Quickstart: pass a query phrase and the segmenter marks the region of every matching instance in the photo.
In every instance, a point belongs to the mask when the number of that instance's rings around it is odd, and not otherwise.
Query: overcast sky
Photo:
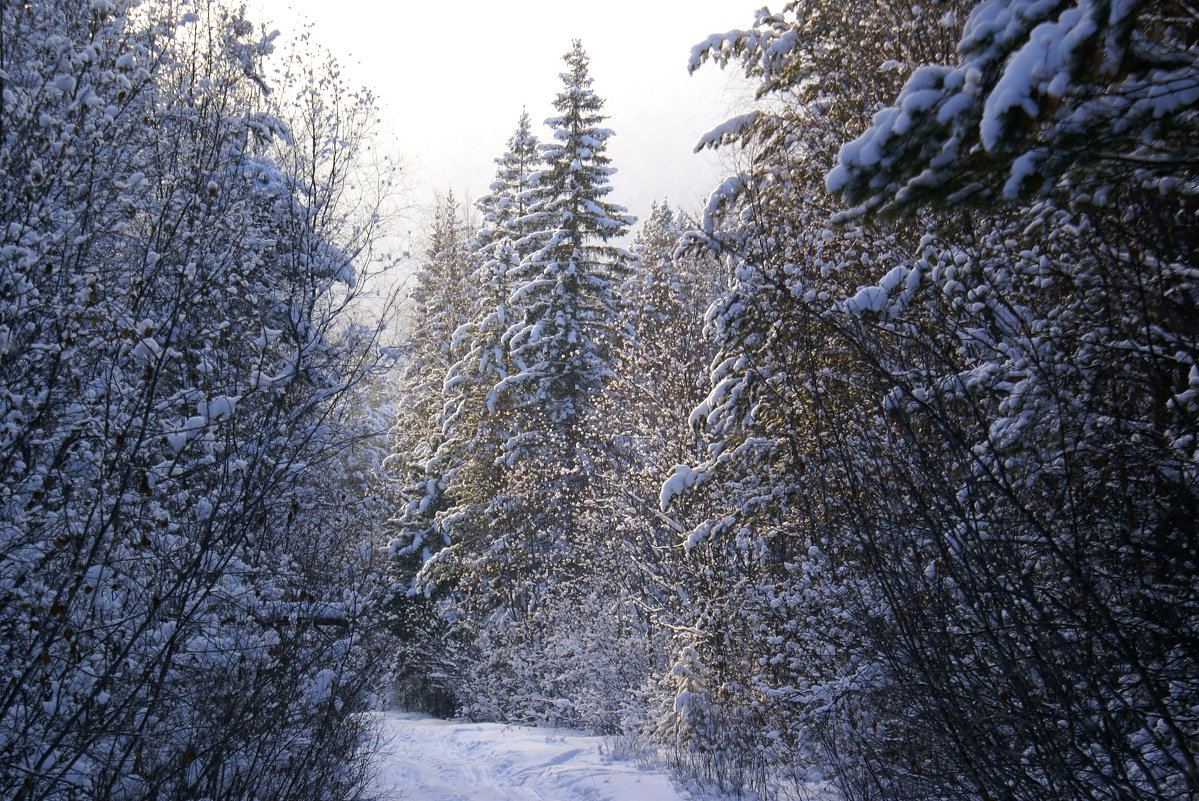
[[[691,152],[700,136],[736,112],[746,93],[743,82],[710,65],[689,77],[686,67],[691,47],[711,34],[749,26],[760,0],[620,0],[586,3],[569,0],[461,0],[455,3],[363,0],[249,0],[285,37],[306,19],[314,22],[316,38],[343,62],[349,82],[370,87],[382,101],[385,121],[408,167],[407,186],[412,203],[427,206],[435,193],[451,189],[461,198],[473,199],[485,192],[495,173],[494,159],[502,153],[524,106],[537,124],[550,115],[571,40],[579,37],[590,55],[594,88],[606,101],[607,125],[617,133],[608,146],[616,169],[612,199],[644,218],[653,200],[664,198],[687,210],[698,209],[723,172],[717,156]]]

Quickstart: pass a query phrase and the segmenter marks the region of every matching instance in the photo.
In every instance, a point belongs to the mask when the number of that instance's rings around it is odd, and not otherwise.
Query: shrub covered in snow
[[[356,543],[365,520],[345,503],[364,467],[346,449],[353,433],[345,402],[367,373],[375,331],[349,325],[341,310],[361,277],[353,268],[370,242],[371,228],[343,206],[344,161],[351,158],[370,104],[350,93],[329,106],[330,74],[289,56],[274,88],[262,78],[276,38],[217,3],[70,2],[2,6],[3,99],[0,132],[0,632],[0,795],[12,799],[329,799],[351,795],[360,778],[363,730],[351,713],[361,707],[371,674],[363,629],[373,570]]]

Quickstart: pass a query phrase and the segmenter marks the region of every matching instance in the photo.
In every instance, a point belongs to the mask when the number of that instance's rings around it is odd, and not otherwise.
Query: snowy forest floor
[[[699,797],[685,791],[664,774],[633,759],[616,758],[610,739],[583,735],[572,730],[498,724],[446,721],[422,715],[392,712],[381,715],[377,781],[368,798],[379,801],[700,801]],[[725,801],[719,797],[704,795],[702,801]]]

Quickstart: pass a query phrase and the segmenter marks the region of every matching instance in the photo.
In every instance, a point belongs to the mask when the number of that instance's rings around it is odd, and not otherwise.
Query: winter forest
[[[441,197],[424,241],[404,255],[391,228],[405,172],[373,144],[377,105],[312,38],[275,36],[268,22],[221,0],[1,0],[0,50],[0,797],[14,801],[348,801],[372,798],[373,711],[397,709],[471,721],[558,726],[604,736],[705,792],[760,801],[1196,801],[1199,773],[1199,6],[1180,0],[796,0],[757,10],[729,2],[729,28],[693,48],[689,69],[736,71],[753,83],[753,106],[702,137],[733,164],[701,209],[660,203],[640,222],[616,203],[603,87],[594,81],[585,41],[563,42],[560,87],[545,123],[514,107],[511,139],[496,143],[494,181],[480,198]]]

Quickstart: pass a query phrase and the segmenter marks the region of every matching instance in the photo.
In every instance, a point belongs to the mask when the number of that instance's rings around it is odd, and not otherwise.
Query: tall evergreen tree
[[[416,676],[422,686],[426,668],[422,643],[440,630],[426,600],[408,592],[413,579],[428,557],[448,544],[448,537],[441,527],[440,516],[452,502],[447,494],[444,472],[444,441],[439,420],[444,398],[443,382],[454,357],[454,336],[465,321],[470,309],[472,253],[461,210],[451,192],[438,202],[423,264],[408,299],[410,303],[410,335],[404,355],[406,363],[401,379],[403,388],[393,429],[393,455],[388,461],[389,473],[399,496],[399,511],[389,524],[393,536],[389,545],[400,580],[391,608],[391,629],[402,641],[400,685],[406,677]],[[453,711],[440,704],[430,708],[427,698],[403,697],[405,703],[439,712]]]
[[[411,333],[406,349],[403,379],[405,390],[395,429],[397,453],[402,455],[394,468],[400,475],[404,505],[398,520],[402,535],[392,546],[404,553],[425,554],[440,547],[435,520],[436,512],[445,505],[444,486],[436,459],[442,440],[439,423],[445,375],[454,361],[454,337],[467,320],[471,304],[471,252],[460,206],[451,191],[438,202],[426,252],[425,262],[415,277],[415,285],[410,294]]]
[[[510,435],[507,404],[498,402],[496,387],[513,372],[504,336],[514,317],[509,298],[511,287],[508,275],[524,255],[517,242],[531,232],[520,221],[526,217],[541,162],[539,143],[532,131],[528,114],[523,112],[505,154],[496,160],[498,171],[488,193],[477,204],[483,215],[483,225],[476,235],[475,272],[476,297],[470,321],[456,335],[463,356],[446,373],[440,426],[443,442],[438,458],[443,480],[452,499],[442,518],[449,543],[458,545],[457,552],[477,554],[493,537],[487,507],[502,485],[504,472],[499,463],[502,447]],[[452,566],[446,566],[451,574],[461,571]],[[435,574],[425,580],[441,581]]]
[[[437,550],[460,543],[457,553],[478,551],[480,534],[467,534],[483,510],[499,479],[496,467],[501,443],[507,439],[496,405],[495,387],[511,373],[503,336],[510,324],[508,271],[520,261],[515,242],[524,232],[516,223],[527,212],[528,194],[541,159],[527,113],[523,113],[504,155],[497,159],[497,175],[490,192],[476,204],[483,214],[483,226],[467,244],[452,198],[439,210],[430,247],[430,262],[413,293],[423,329],[416,340],[433,353],[414,352],[410,372],[425,379],[410,384],[407,394],[424,399],[421,431],[427,439],[418,478],[410,487],[408,504],[400,518],[400,536],[392,542],[393,552],[418,555],[417,569]],[[419,579],[414,571],[404,583],[430,590],[461,570],[442,563],[434,573]],[[452,564],[454,556],[447,547],[438,561]],[[473,265],[467,282],[465,269]]]
[[[484,571],[491,541],[499,536],[488,513],[492,499],[502,488],[504,472],[498,457],[510,433],[504,404],[498,404],[495,387],[511,373],[504,335],[512,322],[509,271],[519,263],[523,251],[515,243],[531,231],[519,224],[528,211],[541,162],[540,149],[527,113],[523,112],[505,153],[496,160],[497,172],[489,193],[477,202],[483,224],[470,242],[471,285],[455,297],[437,295],[421,317],[431,323],[446,316],[436,305],[459,304],[469,296],[464,322],[452,331],[445,325],[438,327],[440,345],[458,359],[450,363],[436,359],[413,367],[429,375],[423,385],[429,415],[436,404],[436,424],[421,427],[428,439],[424,455],[411,476],[392,551],[399,557],[400,585],[406,595],[397,601],[397,623],[406,638],[399,692],[407,706],[435,712],[452,712],[445,700],[461,694],[463,655],[451,645],[472,642],[475,619],[450,611],[478,593],[473,580]]]
[[[577,424],[590,399],[611,374],[618,315],[617,288],[626,270],[628,254],[608,241],[626,233],[633,220],[623,208],[606,201],[613,171],[605,151],[612,130],[601,127],[603,100],[592,91],[587,56],[578,40],[564,57],[569,70],[561,75],[564,85],[554,104],[559,115],[545,121],[553,130],[553,140],[541,149],[547,169],[539,176],[537,198],[519,224],[532,232],[519,242],[538,246],[513,271],[513,300],[521,310],[521,316],[506,333],[517,371],[502,387],[517,396],[526,413],[521,435],[510,447],[507,459],[512,464],[548,447],[561,449],[563,458],[576,443]]]
[[[619,328],[618,287],[626,271],[628,254],[608,241],[625,233],[632,220],[622,208],[607,201],[613,169],[605,152],[612,131],[601,126],[603,101],[592,89],[587,56],[578,40],[564,57],[568,70],[561,74],[564,86],[553,103],[559,115],[546,120],[553,131],[552,141],[541,146],[546,169],[536,178],[536,190],[528,212],[516,224],[529,231],[516,245],[535,248],[509,273],[517,318],[505,334],[514,372],[496,387],[513,415],[513,434],[504,445],[503,462],[512,469],[505,492],[495,498],[492,515],[507,522],[509,560],[523,578],[516,606],[529,606],[540,592],[530,589],[544,581],[550,568],[550,553],[559,562],[579,557],[574,539],[578,506],[584,498],[588,464],[582,445],[586,412],[611,374]]]
[[[603,101],[592,91],[586,55],[576,41],[555,107],[559,115],[549,120],[554,142],[538,146],[524,115],[500,164],[492,192],[480,202],[485,224],[477,239],[479,298],[471,321],[457,332],[462,356],[446,374],[440,446],[428,463],[430,484],[440,493],[436,504],[424,503],[443,546],[425,559],[413,588],[430,596],[444,628],[437,668],[466,713],[488,717],[569,719],[573,684],[559,676],[547,650],[560,647],[544,637],[551,608],[563,609],[561,591],[586,560],[576,533],[586,495],[587,458],[584,427],[601,389],[612,373],[620,335],[618,288],[627,271],[628,255],[609,241],[624,234],[633,219],[607,200],[611,170],[605,148],[612,131],[601,127]],[[413,553],[419,537],[415,527],[397,538],[397,551]]]
[[[592,89],[586,54],[577,40],[566,58],[563,86],[554,103],[558,115],[547,120],[553,139],[540,148],[545,167],[533,180],[527,213],[514,223],[525,234],[514,243],[522,261],[508,271],[514,320],[503,336],[513,372],[497,385],[495,402],[505,409],[511,433],[502,448],[503,481],[490,502],[489,517],[498,536],[492,539],[490,557],[480,570],[481,593],[474,598],[489,625],[479,642],[488,655],[480,664],[482,677],[511,676],[502,686],[491,684],[484,694],[501,716],[580,722],[581,694],[591,677],[579,660],[579,639],[561,636],[565,620],[578,621],[588,607],[584,583],[601,543],[589,542],[584,532],[592,464],[587,449],[587,422],[602,389],[611,377],[620,339],[619,288],[627,273],[628,255],[609,241],[624,234],[632,221],[624,209],[606,200],[612,171],[605,149],[612,132],[603,126],[602,101]]]
[[[517,243],[531,233],[523,222],[536,189],[535,180],[542,162],[538,140],[531,130],[529,115],[523,111],[516,130],[509,140],[507,151],[496,162],[499,169],[488,193],[476,203],[483,216],[483,225],[476,235],[475,301],[470,320],[456,335],[462,357],[449,368],[444,385],[444,402],[440,424],[453,476],[447,476],[456,508],[450,512],[453,527],[464,527],[466,517],[482,512],[500,477],[496,465],[502,444],[508,437],[503,404],[499,404],[495,388],[513,372],[504,337],[514,318],[509,298],[511,290],[509,273],[526,253]],[[467,535],[450,537],[455,542]]]

